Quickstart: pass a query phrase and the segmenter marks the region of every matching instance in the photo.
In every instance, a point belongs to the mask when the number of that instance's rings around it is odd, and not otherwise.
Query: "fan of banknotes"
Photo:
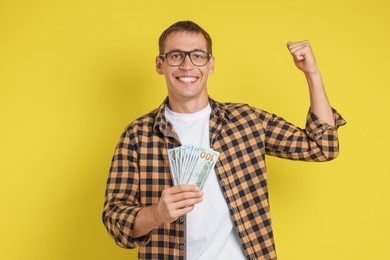
[[[212,149],[191,145],[184,145],[172,149],[168,149],[169,164],[172,178],[174,185],[183,184],[194,184],[202,189],[205,182],[209,173],[214,166],[219,156],[219,152]]]

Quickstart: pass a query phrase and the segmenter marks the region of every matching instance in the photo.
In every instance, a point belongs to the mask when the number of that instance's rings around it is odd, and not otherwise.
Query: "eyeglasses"
[[[212,56],[211,54],[204,51],[198,50],[186,52],[187,51],[180,51],[174,50],[167,53],[161,54],[158,56],[165,58],[167,61],[168,65],[176,67],[182,65],[184,62],[187,55],[188,55],[193,65],[198,66],[202,66],[206,65]]]

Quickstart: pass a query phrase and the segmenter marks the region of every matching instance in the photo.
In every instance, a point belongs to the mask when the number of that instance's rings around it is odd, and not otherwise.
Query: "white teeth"
[[[194,77],[179,77],[178,79],[181,81],[188,83],[196,81],[196,78]]]

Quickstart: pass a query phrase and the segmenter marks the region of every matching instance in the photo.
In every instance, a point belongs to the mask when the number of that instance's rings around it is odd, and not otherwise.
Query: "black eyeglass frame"
[[[205,66],[210,60],[212,56],[212,54],[202,50],[185,51],[177,50],[171,50],[173,51],[168,51],[170,52],[160,54],[160,55],[158,56],[163,58],[167,61],[168,65],[173,67],[177,67],[181,66],[184,62],[187,56],[188,56],[191,62],[194,66],[201,67]],[[172,65],[168,62],[167,55],[174,52],[178,52],[186,54],[185,55],[183,60],[180,64],[176,65]],[[195,52],[201,52],[207,54],[207,61],[202,65],[197,65],[192,61],[191,54]]]

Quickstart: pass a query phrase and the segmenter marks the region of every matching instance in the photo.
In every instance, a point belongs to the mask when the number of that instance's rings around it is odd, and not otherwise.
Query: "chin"
[[[192,89],[193,90],[187,89],[187,91],[181,91],[176,93],[178,97],[189,98],[193,98],[201,95],[201,93],[199,92],[197,92]]]
[[[180,98],[183,99],[189,100],[192,99],[196,98],[200,95],[194,94],[183,94],[185,95],[180,95]]]

